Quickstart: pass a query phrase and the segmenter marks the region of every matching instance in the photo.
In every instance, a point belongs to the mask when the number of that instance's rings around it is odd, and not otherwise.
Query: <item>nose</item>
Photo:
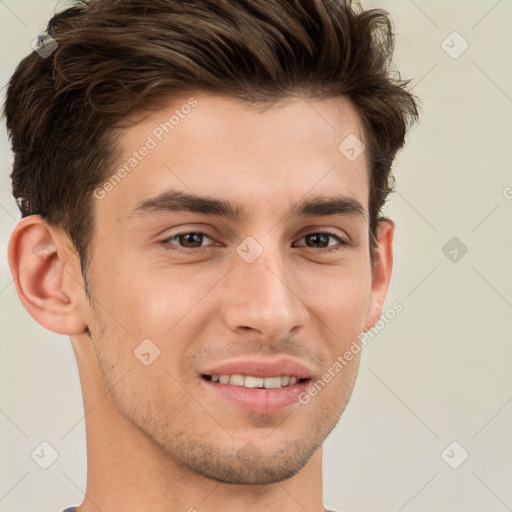
[[[257,332],[261,340],[268,343],[280,339],[293,331],[297,331],[306,324],[309,315],[303,300],[300,283],[297,278],[297,273],[286,260],[280,248],[265,247],[263,253],[250,263],[235,254],[233,261],[234,268],[229,274],[229,280],[226,284],[225,292],[224,313],[226,326],[234,332],[243,332],[249,330],[253,330]]]

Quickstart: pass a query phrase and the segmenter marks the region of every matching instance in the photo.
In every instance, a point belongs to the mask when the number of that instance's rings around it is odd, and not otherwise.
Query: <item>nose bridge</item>
[[[237,253],[233,262],[234,267],[231,273],[226,313],[226,322],[231,329],[250,328],[258,330],[268,339],[276,339],[287,334],[291,329],[304,324],[307,318],[306,306],[301,301],[295,280],[283,253],[277,242],[271,243],[269,239],[265,240],[265,245],[259,243],[253,238],[249,237],[237,247]]]

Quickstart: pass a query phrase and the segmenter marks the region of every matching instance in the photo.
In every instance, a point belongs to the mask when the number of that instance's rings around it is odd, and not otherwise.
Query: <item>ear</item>
[[[379,319],[382,313],[383,306],[388,290],[391,277],[393,262],[393,241],[395,226],[394,222],[389,219],[385,219],[380,222],[377,233],[377,246],[375,252],[372,273],[372,279],[371,292],[367,315],[364,327],[365,330],[372,328]]]
[[[8,253],[10,269],[19,298],[29,313],[39,324],[56,333],[68,335],[82,334],[87,327],[81,315],[79,306],[85,295],[78,256],[70,248],[65,236],[38,215],[32,215],[22,219],[13,230],[9,242]]]

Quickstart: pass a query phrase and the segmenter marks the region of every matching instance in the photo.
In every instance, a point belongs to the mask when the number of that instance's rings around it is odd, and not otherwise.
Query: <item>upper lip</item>
[[[310,378],[312,373],[305,364],[299,362],[287,357],[275,357],[273,358],[261,358],[239,359],[227,361],[213,367],[211,367],[202,372],[203,375],[229,375],[240,374],[246,376],[251,376],[264,378],[282,376],[294,376],[299,379]]]

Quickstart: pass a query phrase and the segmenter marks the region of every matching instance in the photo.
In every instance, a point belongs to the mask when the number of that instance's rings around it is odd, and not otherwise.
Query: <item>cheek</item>
[[[353,267],[331,272],[322,276],[319,275],[308,283],[308,292],[306,296],[309,304],[317,313],[331,325],[337,324],[345,330],[362,329],[366,315],[371,293],[371,278],[369,270],[359,265]]]
[[[109,303],[115,302],[113,306],[125,323],[129,332],[136,337],[161,339],[174,338],[173,334],[179,332],[188,325],[194,317],[194,311],[200,311],[203,305],[215,298],[214,286],[218,280],[219,271],[206,272],[170,266],[145,268],[139,265],[139,270],[134,272],[132,268],[126,267],[120,271],[117,281],[110,283],[111,287],[107,291]]]
[[[318,317],[317,326],[321,337],[325,340],[327,355],[327,360],[323,375],[329,389],[328,393],[321,392],[327,402],[332,401],[333,407],[344,406],[348,400],[357,375],[362,347],[360,335],[363,331],[370,301],[371,287],[371,275],[368,269],[360,266],[347,272],[334,272],[330,279],[318,281],[310,300],[310,306]]]

